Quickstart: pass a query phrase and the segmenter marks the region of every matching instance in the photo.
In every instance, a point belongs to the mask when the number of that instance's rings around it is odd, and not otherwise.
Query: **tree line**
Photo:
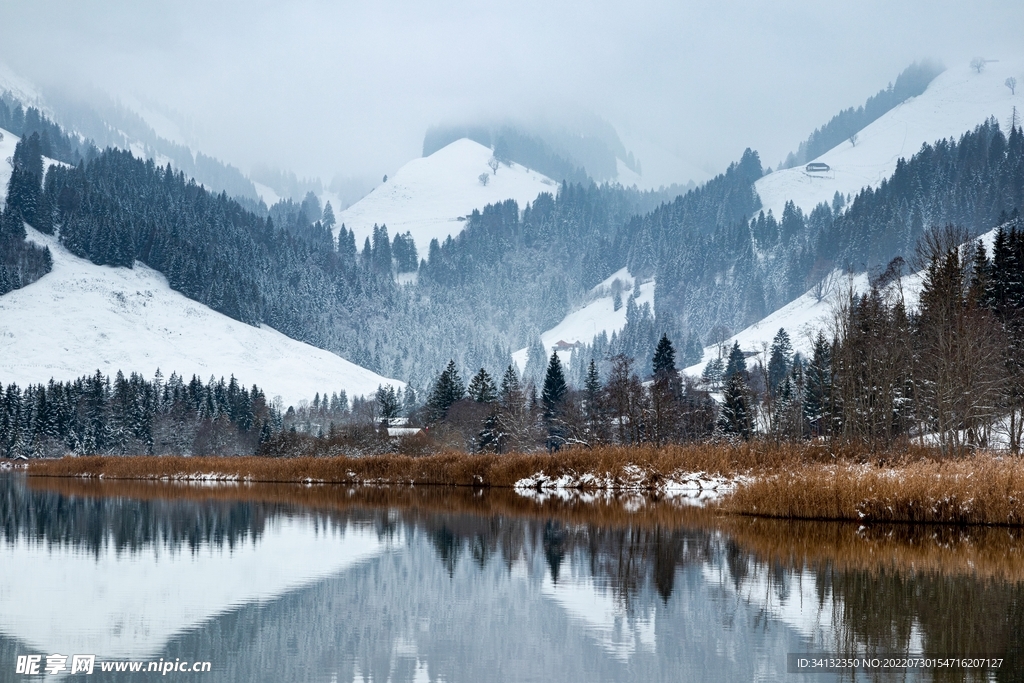
[[[62,456],[67,454],[170,455],[254,453],[259,445],[284,426],[280,408],[269,404],[263,391],[254,384],[250,389],[240,385],[235,378],[203,381],[194,375],[188,382],[174,372],[165,380],[159,370],[151,381],[133,372],[127,378],[119,371],[113,379],[98,372],[69,382],[51,382],[21,388],[13,383],[0,387],[0,457],[19,458]]]

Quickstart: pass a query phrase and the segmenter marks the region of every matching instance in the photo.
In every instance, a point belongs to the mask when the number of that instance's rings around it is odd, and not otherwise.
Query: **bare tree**
[[[981,57],[975,57],[970,63],[970,67],[976,71],[979,75],[983,70],[986,63],[985,59]]]
[[[480,184],[485,187],[488,185],[490,177],[487,173],[481,173],[478,177]]]
[[[1015,95],[1015,88],[1017,84],[1017,81],[1015,77],[1011,76],[1006,79],[1004,83],[1011,91],[1011,95]]]
[[[827,298],[836,290],[840,276],[830,265],[823,266],[829,269],[822,275],[816,279],[811,287],[811,293],[817,303],[820,303]]]
[[[491,168],[493,174],[496,175],[496,172],[500,164],[499,160],[493,155],[487,162],[488,167]]]
[[[858,139],[858,134],[859,133],[855,132],[849,136],[848,140],[850,141],[851,145],[852,146],[856,146],[857,143],[859,138]]]

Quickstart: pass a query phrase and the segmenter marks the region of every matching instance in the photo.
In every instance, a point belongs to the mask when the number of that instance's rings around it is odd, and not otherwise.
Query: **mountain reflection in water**
[[[605,499],[590,504],[526,500],[511,492],[424,488],[358,489],[272,485],[202,487],[154,483],[35,479],[5,474],[0,479],[0,679],[9,680],[17,654],[94,653],[100,658],[209,660],[215,669],[194,681],[538,681],[851,680],[849,676],[786,673],[787,652],[985,654],[1006,658],[995,680],[1020,678],[1024,606],[1024,541],[1016,530],[852,526],[725,517],[664,502]],[[858,680],[966,680],[962,671],[858,676]],[[127,676],[96,672],[98,681]]]

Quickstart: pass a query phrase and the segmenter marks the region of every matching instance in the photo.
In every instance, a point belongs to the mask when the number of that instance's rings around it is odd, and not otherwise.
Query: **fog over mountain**
[[[932,57],[952,64],[979,56],[994,58],[1018,41],[1024,6],[1009,0],[988,0],[975,3],[865,2],[855,8],[818,2],[748,3],[446,3],[445,7],[405,1],[356,5],[313,0],[200,3],[195,0],[138,3],[125,0],[13,0],[0,9],[0,59],[47,91],[104,91],[146,114],[159,131],[244,168],[265,164],[323,178],[388,174],[421,152],[424,132],[438,123],[504,117],[558,122],[596,114],[616,127],[626,147],[642,161],[647,180],[668,184],[720,172],[749,145],[772,167],[834,112],[864,101],[915,59]]]

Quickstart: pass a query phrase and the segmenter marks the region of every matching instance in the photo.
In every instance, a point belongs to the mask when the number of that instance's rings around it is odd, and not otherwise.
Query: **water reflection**
[[[195,676],[196,681],[510,681],[836,680],[842,677],[786,674],[786,653],[822,650],[998,654],[1008,659],[996,681],[1019,678],[1024,590],[1020,537],[1006,530],[870,528],[727,518],[656,502],[624,506],[610,499],[587,506],[530,501],[502,492],[273,486],[204,488],[132,483],[96,483],[1,476],[0,486],[0,680],[9,679],[17,653],[95,653],[101,658],[210,660],[215,673]],[[876,680],[916,680],[915,675],[873,675]],[[125,678],[126,674],[96,672],[98,680]],[[936,680],[964,680],[963,673],[947,672]]]

